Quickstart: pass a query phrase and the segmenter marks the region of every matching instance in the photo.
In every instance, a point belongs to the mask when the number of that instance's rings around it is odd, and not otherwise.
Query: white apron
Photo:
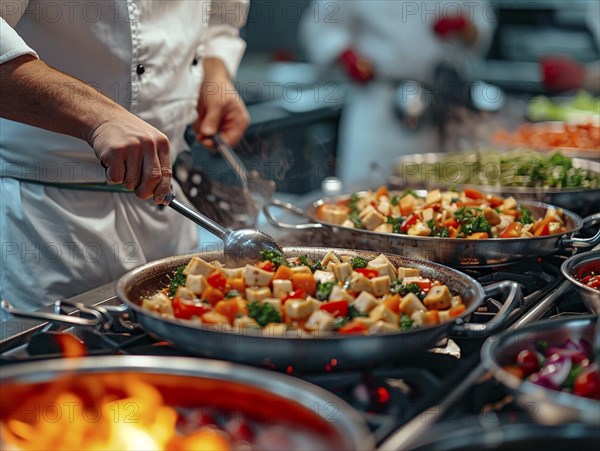
[[[35,309],[61,298],[69,297],[115,279],[126,271],[150,260],[196,248],[198,239],[195,226],[168,208],[161,210],[150,201],[143,201],[131,194],[106,192],[78,191],[40,184],[104,183],[105,175],[91,148],[84,141],[0,118],[0,222],[2,271],[0,277],[0,295],[18,307]],[[158,0],[136,0],[57,2],[31,1],[2,2],[0,10],[0,64],[23,54],[37,55],[50,66],[83,80],[165,133],[170,139],[172,160],[186,146],[183,138],[185,127],[196,119],[196,108],[202,76],[202,58],[210,56],[222,58],[231,75],[235,74],[245,46],[238,34],[247,14],[248,1]]]

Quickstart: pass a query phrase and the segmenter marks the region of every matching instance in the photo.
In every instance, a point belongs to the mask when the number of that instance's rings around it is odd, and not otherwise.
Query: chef
[[[219,131],[232,146],[240,140],[249,121],[247,111],[231,83],[246,45],[238,35],[247,15],[248,0],[229,1],[175,0],[133,0],[57,2],[38,0],[2,0],[0,12],[0,83],[1,87],[0,136],[0,205],[1,263],[0,296],[16,306],[32,310],[116,279],[126,271],[154,259],[191,250],[197,246],[198,238],[195,226],[170,209],[158,208],[173,185],[176,194],[180,190],[171,178],[171,164],[177,153],[185,149],[184,129],[193,122],[202,143],[211,145],[210,136]]]
[[[343,68],[354,83],[342,114],[338,150],[338,172],[347,189],[355,189],[367,182],[374,163],[385,168],[401,154],[419,153],[437,150],[440,145],[434,125],[413,128],[402,121],[396,111],[396,94],[400,81],[413,80],[431,85],[436,65],[445,62],[464,73],[468,72],[470,59],[483,54],[489,43],[495,20],[491,5],[484,1],[316,1],[305,11],[300,31],[310,60],[321,66],[337,65]]]

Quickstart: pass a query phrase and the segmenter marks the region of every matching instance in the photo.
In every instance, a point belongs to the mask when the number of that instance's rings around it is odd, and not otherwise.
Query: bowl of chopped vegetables
[[[593,313],[600,314],[600,251],[590,251],[573,256],[566,260],[561,267],[562,274],[574,285],[581,296],[587,308]]]
[[[541,423],[553,425],[576,422],[600,425],[600,376],[598,368],[598,362],[594,360],[592,345],[597,322],[597,316],[581,317],[542,321],[523,328],[491,337],[485,342],[481,352],[483,365],[493,374],[495,378],[515,394],[516,401],[522,405],[527,407],[535,420]]]

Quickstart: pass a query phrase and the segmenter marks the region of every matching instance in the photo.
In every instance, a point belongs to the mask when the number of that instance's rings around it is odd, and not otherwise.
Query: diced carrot
[[[226,289],[228,286],[230,290],[235,290],[241,293],[244,293],[246,288],[246,284],[244,278],[239,277],[241,278],[231,278],[227,280],[227,282]]]
[[[378,199],[383,196],[388,196],[389,198],[389,192],[387,187],[386,186],[382,186],[378,188],[375,193],[375,198]]]
[[[458,317],[459,316],[465,311],[466,307],[464,304],[460,304],[456,306],[449,309],[449,316],[452,318]]]
[[[424,324],[427,325],[434,325],[439,323],[440,322],[439,318],[439,314],[438,310],[430,310],[426,312],[425,313]]]
[[[313,274],[300,273],[298,274],[293,274],[292,279],[292,285],[295,290],[302,289],[308,295],[312,296],[315,294],[317,286]]]
[[[518,222],[513,222],[504,230],[500,236],[500,238],[514,238],[519,237],[521,236],[522,228],[522,224]]]
[[[209,285],[205,289],[202,293],[201,296],[202,299],[208,302],[212,305],[215,305],[216,303],[224,298],[224,294],[222,290]]]
[[[276,270],[272,280],[291,280],[294,273],[289,267],[282,265],[281,264],[277,270]]]
[[[449,227],[448,228],[449,234],[449,238],[457,238],[458,236],[458,229],[451,226]]]
[[[509,215],[515,217],[519,217],[521,213],[517,210],[515,209],[508,209],[502,211],[502,214]]]
[[[355,321],[350,321],[339,329],[338,328],[338,332],[342,334],[365,334],[368,330],[365,324]]]
[[[534,236],[538,237],[541,236],[545,236],[550,234],[549,229],[549,224],[552,222],[560,222],[555,217],[549,216],[535,223],[533,227],[534,232]]]
[[[465,188],[464,191],[466,197],[472,199],[484,199],[485,195],[480,191],[476,189],[472,188]]]
[[[498,207],[504,203],[504,199],[500,196],[490,194],[486,196],[486,199],[492,208],[494,208]]]
[[[412,196],[404,196],[400,201],[400,211],[402,216],[407,216],[413,212],[415,204],[414,199]]]
[[[219,314],[225,316],[229,320],[229,324],[232,325],[235,319],[238,315],[247,315],[248,313],[245,303],[242,299],[238,297],[239,298],[225,299],[217,302],[214,308],[214,311]]]
[[[444,227],[450,228],[449,227],[457,228],[459,224],[457,220],[454,218],[448,218],[450,219],[446,219],[443,223]]]
[[[399,314],[400,306],[400,296],[399,294],[395,294],[395,295],[387,297],[384,302],[384,305],[392,311],[397,314]]]
[[[489,234],[486,232],[477,232],[465,237],[468,239],[474,239],[476,240],[481,239],[485,239],[489,238]]]

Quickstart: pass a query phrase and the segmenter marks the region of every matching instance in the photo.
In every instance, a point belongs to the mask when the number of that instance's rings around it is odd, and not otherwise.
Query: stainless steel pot
[[[496,266],[528,258],[554,254],[562,248],[575,247],[590,247],[600,242],[600,230],[591,238],[577,238],[572,236],[583,228],[600,221],[600,212],[583,220],[576,214],[564,209],[567,233],[560,235],[526,238],[509,238],[505,239],[495,238],[475,240],[414,236],[377,232],[352,228],[325,222],[318,218],[317,211],[322,204],[349,200],[350,195],[344,195],[339,197],[320,199],[304,210],[292,204],[274,199],[263,210],[270,223],[279,228],[301,232],[318,229],[323,235],[323,241],[327,244],[342,247],[384,251],[396,254],[430,260],[455,267]],[[284,209],[313,222],[298,224],[292,224],[281,222],[270,212],[273,207]],[[534,215],[543,217],[548,209],[555,207],[541,203],[524,201],[520,204],[530,209]],[[418,191],[419,195],[423,195],[427,192]]]
[[[597,211],[600,200],[600,189],[524,187],[516,186],[503,186],[499,184],[477,185],[460,183],[465,179],[462,174],[469,174],[469,159],[476,155],[470,151],[465,153],[427,153],[403,156],[394,162],[394,168],[387,181],[390,187],[397,189],[416,188],[428,189],[439,188],[448,188],[449,186],[472,187],[486,193],[515,197],[515,199],[543,202],[583,214],[591,214]],[[584,169],[600,177],[600,162],[575,157],[572,161],[573,167]],[[451,170],[439,173],[435,168],[443,163],[451,165]],[[487,175],[491,182],[497,177],[492,169]],[[421,165],[426,165],[424,170]],[[442,180],[444,175],[447,180]]]
[[[580,254],[571,257],[564,262],[561,267],[561,271],[565,278],[569,280],[576,288],[583,300],[587,308],[594,313],[600,315],[600,291],[596,289],[587,286],[574,277],[587,267],[593,264],[596,272],[600,274],[600,251],[591,251]]]
[[[253,328],[241,333],[213,328],[182,320],[166,318],[141,307],[142,299],[168,286],[169,276],[180,266],[188,263],[192,256],[198,256],[208,261],[223,259],[221,252],[210,252],[169,257],[138,267],[125,275],[117,282],[117,293],[129,315],[147,331],[156,336],[168,341],[190,354],[282,369],[292,366],[298,370],[322,370],[328,366],[338,368],[368,368],[406,359],[415,353],[426,349],[443,337],[450,335],[484,337],[504,327],[510,313],[519,303],[522,297],[518,284],[511,282],[502,282],[482,288],[480,284],[470,277],[457,271],[441,265],[411,258],[385,254],[395,266],[417,267],[423,276],[438,280],[447,285],[452,291],[460,294],[466,306],[465,312],[454,321],[412,331],[377,335],[358,336],[338,335],[323,337],[299,338],[294,330],[283,336],[269,336]],[[464,322],[482,303],[486,295],[496,297],[504,294],[505,300],[503,307],[494,319],[485,324],[473,324]],[[283,249],[286,257],[305,255],[313,259],[322,259],[331,249],[338,255],[359,256],[370,260],[378,255],[372,252],[310,247],[288,247]],[[9,309],[12,314],[43,319],[53,319],[56,315],[41,313],[27,313]]]
[[[567,393],[544,388],[527,381],[523,381],[516,376],[504,370],[503,366],[512,363],[511,359],[519,352],[524,349],[533,350],[537,342],[544,341],[548,343],[549,347],[562,345],[568,338],[575,340],[583,338],[592,344],[598,317],[592,316],[565,319],[542,321],[517,330],[491,337],[485,342],[481,351],[482,365],[493,374],[495,378],[507,387],[514,393],[516,402],[530,410],[534,409],[533,416],[536,421],[544,424],[555,425],[573,422],[581,422],[600,426],[600,401],[584,398]]]
[[[1,417],[2,421],[14,409],[24,408],[24,391],[35,397],[35,388],[65,378],[76,378],[77,384],[84,383],[88,378],[92,384],[99,374],[114,374],[121,377],[124,373],[134,374],[136,379],[150,384],[159,390],[168,405],[188,407],[203,407],[226,411],[239,412],[250,418],[262,418],[278,424],[301,427],[325,439],[332,449],[367,450],[374,448],[375,443],[364,420],[353,408],[340,398],[305,381],[281,374],[224,362],[186,358],[138,356],[105,356],[76,359],[57,359],[14,365],[3,368],[0,377],[0,391],[2,402]],[[35,418],[36,413],[35,409],[23,413],[26,418]],[[38,417],[48,406],[38,404]],[[54,408],[67,410],[67,406],[56,404]],[[135,410],[134,414],[144,415],[143,411]],[[136,422],[135,417],[131,417],[131,422]]]

